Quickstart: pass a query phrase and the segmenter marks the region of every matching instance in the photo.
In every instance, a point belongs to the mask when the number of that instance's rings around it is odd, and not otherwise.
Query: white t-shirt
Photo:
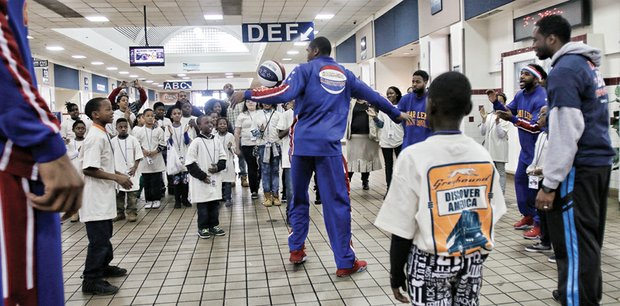
[[[182,124],[177,127],[171,126],[165,128],[165,139],[167,144],[168,150],[174,149],[182,162],[184,163],[185,158],[189,144],[185,144],[185,133],[187,128],[187,132],[191,144],[191,139],[192,139],[190,131],[193,130],[188,124]],[[184,167],[182,171],[188,171]]]
[[[181,124],[184,126],[188,125],[191,120],[195,120],[194,121],[197,125],[196,119],[197,121],[197,117],[193,116],[189,116],[191,117],[181,117]],[[190,138],[193,139],[197,136],[196,130],[194,128],[190,127],[190,128],[188,131]]]
[[[222,181],[221,172],[212,174],[208,172],[208,168],[213,164],[217,164],[219,160],[226,160],[227,156],[226,151],[222,145],[221,141],[215,137],[208,139],[204,137],[198,137],[193,140],[188,149],[185,164],[187,166],[197,162],[198,167],[209,175],[212,183],[208,184],[190,175],[189,180],[189,199],[191,203],[202,203],[222,199]]]
[[[84,189],[82,206],[79,211],[80,221],[84,222],[95,221],[109,220],[116,217],[116,192],[115,188],[116,184],[114,181],[85,176],[84,179]],[[101,127],[94,125],[90,132],[86,137],[80,151],[80,158],[82,161],[82,169],[93,168],[97,168],[108,173],[115,173],[114,156],[111,141],[108,134]]]
[[[144,156],[139,141],[133,135],[129,135],[124,139],[120,139],[118,136],[112,139],[112,145],[114,150],[115,164],[116,171],[126,174],[128,174],[130,168],[134,166],[134,164],[139,162]],[[121,191],[135,191],[139,190],[139,183],[140,173],[138,168],[135,174],[131,178],[133,185],[131,189],[125,189],[117,184],[117,189]]]
[[[162,127],[167,128],[167,126],[171,126],[172,125],[172,121],[168,118],[164,117],[163,119],[155,121],[157,122],[157,127]]]
[[[159,128],[154,128],[152,129],[145,126],[139,129],[136,129],[134,135],[140,143],[142,148],[147,151],[156,151],[159,146],[166,146],[163,129]],[[151,157],[150,158],[151,162],[148,161],[149,157],[144,156],[144,161],[140,163],[140,173],[156,173],[165,171],[165,165],[162,153],[160,152]]]
[[[119,109],[118,109],[114,111],[114,118],[112,123],[106,125],[106,131],[113,137],[114,137],[119,134],[118,133],[116,129],[116,123],[119,118],[125,118],[125,113]],[[129,130],[128,132],[131,133],[131,127],[136,118],[135,114],[131,113],[130,115],[130,119],[128,124]]]
[[[282,155],[281,159],[282,161],[282,168],[291,168],[290,153],[290,138],[289,134],[281,139],[281,143]],[[293,123],[294,119],[294,110],[290,109],[282,113],[277,125],[277,130],[289,130]]]
[[[380,129],[379,134],[379,143],[380,147],[385,148],[395,148],[403,144],[403,140],[404,132],[402,124],[396,123],[386,114],[380,111],[378,115],[377,114],[378,119],[384,122],[383,128]]]
[[[405,239],[413,239],[413,243],[420,249],[431,254],[446,256],[459,256],[462,251],[468,254],[478,250],[487,254],[494,246],[494,226],[506,210],[504,199],[499,182],[499,177],[488,152],[479,144],[472,139],[461,134],[431,136],[427,140],[408,147],[401,152],[394,168],[391,186],[374,225]]]
[[[264,117],[265,113],[261,110],[249,112],[244,112],[239,115],[236,120],[236,128],[241,128],[241,146],[252,146],[264,144],[264,139],[262,140],[260,139],[260,135],[256,136],[252,134],[254,130],[257,135],[260,130],[265,127],[268,117]]]
[[[84,176],[83,174],[81,164],[82,166],[81,160],[79,156],[84,140],[79,141],[74,138],[70,138],[70,142],[66,145],[67,150],[67,154],[71,160],[71,162],[82,178]]]
[[[73,129],[73,125],[76,121],[69,117],[69,118],[66,119],[62,121],[60,129],[61,135],[64,138],[74,139],[75,138],[75,134],[72,129]],[[84,137],[87,135],[90,128],[92,124],[92,121],[86,116],[80,116],[80,120],[84,122],[86,127],[86,132],[84,136]]]
[[[222,182],[235,182],[236,178],[235,168],[234,163],[234,155],[233,151],[235,147],[234,137],[231,133],[227,133],[223,136],[217,133],[216,138],[221,142],[223,147],[226,152],[227,158],[226,169],[219,172],[222,178]]]
[[[271,112],[263,111],[259,111],[260,116],[264,117],[266,123],[268,122],[264,131],[264,136],[261,142],[261,146],[267,143],[275,143],[279,144],[280,140],[278,136],[277,125],[281,116],[281,113],[274,110]]]
[[[495,113],[489,113],[487,116],[486,122],[480,125],[480,129],[481,133],[484,137],[484,146],[488,151],[494,162],[508,162],[509,145],[508,142],[508,130],[510,126],[510,122],[500,119],[498,124],[496,121],[497,117]]]
[[[548,134],[546,131],[540,133],[537,139],[535,146],[535,154],[531,164],[527,167],[526,172],[528,173],[537,169],[542,169],[543,164],[548,150]],[[543,175],[538,175],[538,177],[543,177]]]

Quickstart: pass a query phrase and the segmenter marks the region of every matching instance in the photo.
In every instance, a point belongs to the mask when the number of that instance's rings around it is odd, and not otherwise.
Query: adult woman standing
[[[259,166],[257,160],[257,146],[264,143],[263,133],[266,127],[266,122],[265,117],[257,112],[257,103],[253,101],[247,100],[244,104],[242,113],[237,117],[235,130],[236,154],[242,154],[247,162],[249,183],[252,197],[252,199],[258,199],[259,177]]]
[[[484,107],[480,107],[479,110],[482,120],[480,127],[480,131],[484,138],[483,146],[486,148],[494,162],[496,168],[500,177],[500,183],[502,191],[505,193],[506,176],[505,165],[508,161],[508,150],[509,146],[508,141],[508,130],[510,125],[510,121],[502,120],[493,112],[487,114]],[[497,98],[502,104],[506,105],[506,96],[502,93],[498,93]],[[487,95],[493,93],[493,90],[487,91]]]
[[[369,116],[369,112],[376,113],[374,110],[369,111],[369,106],[367,102],[363,100],[356,99],[351,102],[346,135],[347,143],[347,164],[349,181],[355,172],[361,172],[363,190],[369,190],[369,172],[381,169],[381,164],[379,155],[378,132],[375,124],[371,122],[372,118]]]
[[[402,125],[394,122],[385,113],[381,112],[377,115],[373,109],[369,109],[368,114],[373,120],[375,125],[380,129],[379,134],[379,145],[381,148],[385,163],[385,171],[387,187],[389,188],[391,182],[394,160],[395,160],[394,156],[398,157],[402,146],[404,133]],[[390,86],[387,90],[386,94],[387,98],[393,105],[397,105],[402,97],[401,91],[396,86]]]

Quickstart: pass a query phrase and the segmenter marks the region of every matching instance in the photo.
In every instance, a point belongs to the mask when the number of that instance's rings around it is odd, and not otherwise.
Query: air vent
[[[83,16],[74,10],[57,0],[33,0],[38,3],[61,16],[67,18],[82,18]]]
[[[221,0],[222,8],[222,13],[225,15],[242,15],[242,0]]]

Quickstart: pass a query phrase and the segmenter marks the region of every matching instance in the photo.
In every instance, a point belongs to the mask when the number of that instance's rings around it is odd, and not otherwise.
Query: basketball
[[[285,78],[285,70],[283,66],[279,63],[275,61],[271,60],[267,60],[259,66],[257,71],[258,79],[261,84],[266,87],[272,87],[279,86]]]

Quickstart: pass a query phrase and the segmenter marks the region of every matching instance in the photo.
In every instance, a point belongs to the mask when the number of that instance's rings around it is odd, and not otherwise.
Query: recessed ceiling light
[[[103,16],[87,16],[86,19],[92,22],[107,22],[110,20],[107,17]]]
[[[63,51],[64,49],[63,47],[59,46],[47,46],[46,49],[50,51]]]
[[[110,66],[112,67],[108,67],[105,69],[112,71],[118,70],[118,68],[116,67]]]
[[[138,75],[133,74],[128,76],[131,78],[138,78]]]
[[[308,45],[308,42],[295,42],[294,45],[297,46],[304,46]]]
[[[73,55],[72,58],[77,59],[82,59],[86,58],[86,56],[80,55]]]
[[[316,35],[320,32],[317,30],[316,29],[313,33],[315,34],[313,35]]]
[[[159,83],[155,82],[153,83],[151,84],[153,85],[159,85]]]
[[[184,73],[180,73],[176,75],[180,77],[184,77],[187,75]]]
[[[130,73],[126,71],[125,71],[119,71],[119,74],[125,75]]]
[[[94,61],[90,63],[93,65],[103,65],[104,63],[100,61]]]
[[[157,87],[161,87],[160,88],[165,86],[161,85],[158,85]]]
[[[184,77],[181,79],[185,80],[189,80],[191,78],[189,77]]]
[[[226,73],[224,74],[228,76],[230,75],[234,75],[234,74],[230,72],[228,72]]]
[[[293,59],[289,58],[282,58],[283,61],[290,61]]]
[[[322,20],[328,20],[333,18],[334,16],[334,14],[320,14],[316,15],[315,19]]]
[[[235,77],[232,75],[228,75],[227,74],[226,78],[230,79]]]
[[[33,40],[33,37],[29,35],[27,35],[27,39],[31,40],[32,38]]]
[[[299,54],[299,51],[295,50],[291,50],[286,52],[288,53],[286,54],[293,55]]]
[[[147,80],[144,82],[149,83],[153,83],[153,81],[151,80]]]
[[[223,20],[223,15],[219,14],[205,14],[204,17],[205,20]]]

